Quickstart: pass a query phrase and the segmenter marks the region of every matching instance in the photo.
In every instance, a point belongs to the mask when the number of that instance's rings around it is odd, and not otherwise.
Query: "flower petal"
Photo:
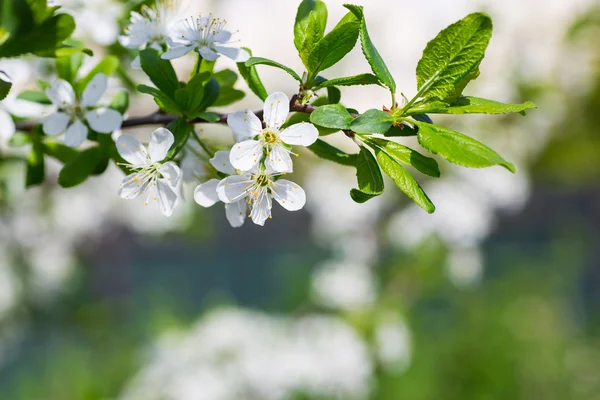
[[[41,121],[43,125],[43,130],[45,134],[50,135],[57,135],[65,131],[69,124],[70,120],[70,116],[65,113],[61,112],[57,112],[53,114],[43,118]]]
[[[297,184],[288,180],[280,179],[274,183],[271,189],[274,198],[281,206],[290,211],[296,211],[301,209],[305,205],[306,199],[305,191]]]
[[[289,154],[283,147],[279,145],[275,145],[271,150],[268,156],[268,163],[274,172],[293,172],[293,165],[292,160]]]
[[[0,108],[0,142],[7,141],[12,137],[15,132],[16,128],[15,124],[10,114],[4,110]]]
[[[173,187],[177,187],[180,181],[182,173],[180,168],[173,162],[167,162],[160,167],[159,171],[163,178]]]
[[[280,133],[280,137],[283,142],[287,144],[294,145],[309,146],[316,142],[319,136],[319,132],[313,124],[301,122],[290,127],[284,130]]]
[[[237,48],[232,48],[220,46],[214,46],[214,50],[219,53],[231,59],[237,63],[246,62],[250,58],[250,54],[245,50]]]
[[[46,90],[46,94],[53,104],[60,108],[63,108],[70,105],[74,104],[75,100],[75,93],[71,85],[67,81],[59,79],[54,81],[51,87]]]
[[[81,107],[89,107],[95,105],[100,99],[105,92],[107,87],[107,83],[108,79],[106,75],[102,73],[97,73],[88,84],[82,93],[81,102]]]
[[[69,126],[66,132],[64,141],[66,146],[73,147],[77,147],[83,143],[87,138],[88,133],[88,129],[86,125],[81,122],[80,120],[76,120],[74,123]]]
[[[198,50],[200,54],[205,60],[210,61],[216,61],[219,57],[219,55],[213,50],[207,47],[203,47]]]
[[[124,177],[122,181],[121,186],[118,192],[119,196],[124,199],[131,199],[135,198],[139,195],[144,193],[147,189],[149,182],[149,180],[142,181],[140,178],[140,173],[134,173]]]
[[[222,151],[224,150],[215,152],[214,157],[210,159],[211,165],[218,171],[227,175],[236,175],[236,170],[230,162],[229,155],[230,151]]]
[[[216,203],[220,201],[219,197],[217,193],[217,187],[220,181],[217,179],[212,179],[197,186],[194,192],[194,201],[201,206],[206,207],[210,207]]]
[[[279,128],[285,121],[289,113],[289,98],[283,93],[277,92],[272,94],[265,100],[264,107],[264,120],[268,128]]]
[[[157,162],[161,161],[165,159],[167,155],[169,150],[174,142],[174,136],[168,129],[164,128],[159,128],[152,132],[151,139],[148,148],[149,154],[152,161]]]
[[[226,217],[231,226],[235,228],[242,226],[244,222],[247,217],[247,205],[245,200],[241,200],[229,204],[225,204]]]
[[[86,119],[91,128],[95,131],[101,133],[111,133],[120,128],[122,124],[123,118],[121,114],[117,111],[109,108],[100,108],[93,110],[86,112]]]
[[[176,59],[184,56],[194,49],[194,47],[192,46],[181,46],[173,47],[166,52],[161,55],[162,60],[163,59],[168,59],[166,60]]]
[[[252,207],[251,214],[252,221],[257,225],[264,226],[266,221],[271,215],[272,202],[266,190],[263,190],[254,200]]]
[[[241,142],[234,145],[230,153],[230,161],[233,167],[242,171],[247,171],[259,163],[263,156],[262,146],[261,143],[255,140],[247,140],[242,142]]]
[[[217,192],[219,199],[225,203],[230,203],[235,202],[244,198],[248,195],[248,189],[253,183],[253,181],[248,179],[248,177],[239,175],[236,175],[225,178],[217,185]]]
[[[228,31],[224,30],[222,30],[213,36],[214,43],[215,42],[224,43],[229,42],[232,36],[232,33]]]
[[[179,196],[175,188],[173,188],[167,180],[163,179],[158,179],[156,183],[156,193],[160,209],[163,214],[168,217],[172,215],[174,210],[178,203]]]
[[[245,139],[252,138],[261,133],[262,129],[262,123],[260,120],[251,110],[248,109],[243,111],[239,111],[229,115],[227,119],[227,123],[234,133],[235,141],[240,142]]]
[[[149,164],[149,159],[145,146],[136,138],[127,134],[125,134],[120,136],[117,140],[116,144],[117,150],[120,156],[129,163],[134,166],[143,166]]]

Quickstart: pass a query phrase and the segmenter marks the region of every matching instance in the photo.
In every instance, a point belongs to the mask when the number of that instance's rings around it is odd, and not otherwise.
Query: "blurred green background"
[[[0,167],[2,186],[0,201],[1,300],[0,325],[0,399],[14,400],[351,399],[528,399],[600,399],[600,51],[600,8],[592,2],[532,2],[555,13],[529,15],[530,20],[512,23],[510,19],[529,10],[506,7],[506,14],[495,16],[492,2],[456,2],[456,15],[487,8],[500,26],[491,45],[506,48],[515,57],[501,66],[503,54],[492,53],[483,66],[481,81],[471,91],[484,91],[500,86],[512,97],[497,100],[532,100],[540,106],[529,115],[445,122],[469,133],[477,130],[519,162],[519,177],[505,180],[471,170],[458,172],[447,166],[448,185],[464,195],[465,187],[492,195],[473,195],[466,203],[440,186],[435,199],[442,217],[415,214],[404,198],[391,196],[374,206],[350,209],[347,214],[335,209],[337,197],[348,197],[353,171],[339,171],[306,155],[298,178],[314,202],[300,213],[276,213],[264,229],[249,224],[237,230],[228,227],[221,206],[206,210],[193,205],[173,224],[157,228],[148,216],[130,217],[130,210],[111,213],[92,199],[116,181],[93,183],[72,193],[80,202],[68,203],[52,181],[34,193],[14,194],[20,169],[9,162]],[[406,17],[426,21],[433,33],[455,20],[444,16],[444,9],[424,11],[441,3],[427,0]],[[525,41],[559,56],[541,62],[549,71],[529,62]],[[241,22],[245,8],[237,1],[205,3]],[[257,1],[254,6],[268,10],[251,16],[255,24],[277,11],[275,1]],[[411,80],[418,50],[405,63],[395,71]],[[390,18],[382,4],[372,5],[373,26]],[[339,190],[322,183],[337,174],[348,177]],[[75,4],[79,16],[99,12],[89,4]],[[114,20],[124,24],[131,4],[116,10]],[[418,49],[433,35],[416,27]],[[561,31],[551,42],[535,24]],[[69,237],[68,255],[56,251],[60,237]],[[517,29],[521,23],[540,34],[530,37]],[[560,26],[545,15],[567,14]],[[344,220],[346,225],[331,228],[329,218]],[[495,68],[510,69],[505,77],[494,77]],[[295,3],[285,7],[285,17],[293,18]],[[38,253],[35,246],[42,242],[54,244]],[[373,36],[385,42],[383,28]],[[512,27],[516,36],[502,37]],[[444,212],[444,202],[457,205]],[[251,31],[251,21],[240,30]]]

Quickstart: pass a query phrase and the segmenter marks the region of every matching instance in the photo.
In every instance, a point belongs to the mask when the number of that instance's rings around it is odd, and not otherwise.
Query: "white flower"
[[[181,21],[181,15],[180,2],[176,0],[156,0],[154,4],[150,7],[143,5],[140,12],[131,12],[130,23],[126,29],[125,34],[119,37],[119,41],[123,47],[134,49],[144,46],[148,46],[158,50],[162,50],[160,45],[166,43],[168,37],[172,34],[177,22]],[[140,59],[138,55],[132,63],[132,67],[137,69],[141,68]]]
[[[215,61],[221,54],[237,62],[244,62],[248,60],[250,56],[248,52],[242,49],[222,46],[231,42],[232,33],[224,29],[227,21],[217,18],[213,18],[212,14],[207,16],[191,17],[180,23],[178,32],[167,39],[170,48],[171,49],[162,55],[162,59],[174,59],[182,57],[193,50],[197,50],[202,57],[209,61]]]
[[[210,207],[220,201],[217,191],[218,184],[220,183],[220,179],[212,179],[197,186],[194,193],[194,198],[197,203],[204,207]],[[225,203],[226,217],[232,227],[241,227],[247,216],[247,201],[243,198],[230,203]],[[210,161],[211,165],[218,171],[227,175],[237,175],[238,171],[229,163],[229,151],[217,151],[214,156]]]
[[[104,93],[107,86],[107,76],[101,73],[94,76],[82,93],[81,98],[77,97],[71,85],[62,79],[55,81],[52,86],[46,90],[46,94],[54,105],[58,107],[57,112],[42,119],[43,131],[48,135],[58,135],[66,131],[65,138],[65,145],[72,147],[78,147],[86,140],[88,133],[88,127],[84,124],[85,120],[93,130],[100,133],[111,133],[120,128],[122,121],[122,115],[115,110],[103,107],[92,109]]]
[[[147,151],[143,144],[136,138],[130,135],[122,135],[116,143],[119,154],[130,164],[124,164],[134,172],[123,179],[119,193],[122,198],[131,199],[147,194],[146,206],[151,199],[158,202],[161,212],[166,216],[171,216],[178,203],[179,197],[177,188],[182,174],[180,168],[174,163],[169,161],[164,162],[168,152],[174,141],[173,133],[164,128],[159,128],[152,133],[151,140]]]
[[[234,132],[237,144],[232,148],[230,155],[231,165],[243,171],[248,171],[259,163],[263,157],[263,149],[267,156],[267,163],[275,172],[291,172],[293,168],[289,150],[282,144],[291,145],[311,146],[317,139],[319,134],[317,129],[310,123],[299,123],[281,131],[281,127],[286,120],[289,113],[289,98],[283,93],[278,92],[271,95],[266,99],[264,106],[264,119],[266,127],[264,129],[259,118],[249,110],[235,112],[228,117],[228,124]]]
[[[225,203],[241,208],[243,204],[239,201],[244,201],[250,209],[250,216],[255,224],[263,226],[266,220],[271,217],[272,199],[275,199],[281,206],[290,211],[298,211],[303,207],[306,201],[306,196],[304,190],[294,182],[282,179],[275,181],[274,178],[281,174],[274,171],[267,166],[267,171],[259,171],[257,167],[250,171],[227,177],[217,184],[216,190],[219,199]],[[239,212],[243,212],[240,208]]]

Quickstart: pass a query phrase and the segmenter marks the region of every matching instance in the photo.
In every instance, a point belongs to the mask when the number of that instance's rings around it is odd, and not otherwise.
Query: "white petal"
[[[244,198],[248,195],[247,189],[252,185],[253,181],[249,180],[247,176],[235,175],[226,178],[221,181],[217,186],[217,192],[219,199],[225,203],[230,203],[235,202]]]
[[[10,114],[4,110],[0,108],[0,142],[9,140],[15,132],[16,128],[15,124]]]
[[[283,93],[277,92],[272,94],[265,100],[264,107],[264,120],[268,128],[279,128],[285,121],[289,113],[289,98]]]
[[[157,162],[161,161],[165,159],[167,155],[169,150],[174,142],[174,136],[168,129],[164,128],[159,128],[152,132],[151,139],[148,148],[149,154],[152,161]]]
[[[86,114],[86,119],[91,128],[95,131],[101,133],[111,133],[121,127],[123,119],[122,115],[118,111],[108,108],[99,108],[94,110],[88,111]]]
[[[180,168],[176,164],[172,162],[167,162],[160,167],[159,171],[164,179],[173,187],[177,187],[180,181],[182,173]]]
[[[242,226],[244,222],[247,217],[247,205],[245,200],[241,200],[229,204],[225,204],[226,217],[231,226],[235,228]]]
[[[284,130],[280,133],[280,137],[283,142],[287,144],[294,145],[309,146],[316,142],[319,136],[319,132],[313,124],[307,123],[302,122],[294,125]]]
[[[268,156],[268,163],[274,172],[293,172],[293,167],[292,160],[288,152],[280,145],[275,145],[272,149]]]
[[[149,164],[149,159],[145,146],[136,138],[128,134],[124,134],[118,138],[116,144],[117,150],[121,157],[129,163],[135,166],[143,166]]]
[[[179,47],[174,47],[169,50],[163,54],[161,56],[162,59],[168,59],[166,60],[176,59],[184,56],[194,49],[194,47],[192,46],[177,46]]]
[[[210,207],[216,203],[220,201],[219,197],[217,193],[217,187],[220,181],[217,179],[212,179],[197,186],[194,192],[194,199],[196,203],[204,207]]]
[[[267,190],[263,190],[254,200],[251,212],[251,217],[253,222],[258,225],[263,226],[266,221],[271,215],[272,202],[267,192]]]
[[[65,80],[60,79],[53,82],[52,86],[46,90],[46,94],[53,104],[61,108],[71,105],[75,102],[75,94],[73,89],[71,85]]]
[[[126,199],[131,199],[135,198],[139,195],[144,193],[147,189],[149,180],[143,181],[139,179],[141,173],[134,173],[124,177],[122,181],[121,186],[118,193],[121,198]]]
[[[81,107],[89,107],[95,105],[100,99],[105,92],[107,87],[107,83],[108,79],[106,75],[102,73],[97,73],[93,78],[88,84],[82,93],[81,102]]]
[[[210,61],[216,61],[219,57],[219,55],[213,50],[207,47],[203,47],[199,49],[200,56],[201,55],[205,60]]]
[[[216,42],[223,43],[229,42],[232,36],[232,33],[228,31],[224,30],[222,30],[213,36],[213,40]]]
[[[231,59],[237,63],[246,62],[250,58],[250,54],[245,50],[237,48],[232,48],[220,46],[214,46],[214,49],[219,53]]]
[[[87,139],[88,131],[87,126],[77,119],[74,123],[69,126],[66,132],[64,140],[66,145],[70,147],[77,147],[83,143]]]
[[[230,151],[222,151],[224,150],[215,152],[214,157],[210,159],[211,165],[218,171],[227,175],[236,175],[236,170],[230,162],[229,155]]]
[[[171,186],[167,180],[163,179],[158,179],[156,183],[156,192],[160,210],[165,216],[169,217],[173,214],[174,208],[178,205],[179,196],[177,193],[176,189]]]
[[[139,55],[134,58],[134,59],[130,64],[133,69],[140,70],[142,69],[141,64],[141,60]]]
[[[64,132],[67,128],[70,121],[70,116],[65,113],[61,112],[57,112],[53,114],[43,118],[41,121],[43,125],[43,130],[45,134],[50,135],[57,135]]]
[[[234,133],[235,142],[242,142],[244,139],[253,138],[257,135],[259,135],[262,130],[262,123],[258,117],[249,109],[242,111],[238,111],[228,116],[227,123]]]
[[[242,142],[241,142],[234,145],[230,153],[230,161],[233,167],[242,171],[247,171],[259,163],[263,156],[263,150],[260,142],[253,140],[247,140]]]
[[[305,191],[298,185],[288,180],[280,179],[274,183],[271,189],[274,199],[286,209],[290,211],[296,211],[301,209],[305,205],[306,199]]]

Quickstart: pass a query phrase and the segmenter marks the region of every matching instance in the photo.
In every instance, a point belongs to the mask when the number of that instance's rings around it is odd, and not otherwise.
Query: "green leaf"
[[[352,189],[350,193],[353,200],[358,203],[363,203],[374,197],[381,195],[384,190],[384,183],[381,171],[375,158],[371,152],[362,146],[358,155],[356,166],[357,170],[358,189]]]
[[[217,107],[226,106],[234,103],[244,98],[245,94],[244,92],[230,87],[221,87],[219,96],[216,101],[211,106]]]
[[[435,211],[435,207],[424,191],[408,171],[400,165],[398,161],[392,157],[386,152],[378,148],[376,148],[377,161],[383,170],[405,194],[421,207],[429,213],[433,213]]]
[[[350,10],[360,21],[360,35],[362,52],[370,65],[373,72],[385,86],[389,88],[393,98],[395,98],[396,84],[394,79],[378,51],[371,40],[361,6],[346,5],[343,5]]]
[[[336,104],[340,103],[341,99],[341,92],[338,88],[334,86],[329,86],[331,87],[327,87],[327,94],[328,102],[331,104]]]
[[[76,53],[57,57],[56,60],[56,64],[58,76],[68,82],[74,85],[78,72],[83,62],[84,55],[80,52]]]
[[[339,164],[347,166],[355,166],[357,162],[357,154],[348,154],[340,150],[324,141],[318,138],[315,143],[308,147],[314,154],[321,158],[338,163]]]
[[[102,158],[102,155],[99,147],[91,147],[81,152],[74,158],[66,164],[59,173],[58,182],[61,187],[68,188],[76,186],[84,182],[88,177],[94,173]]]
[[[114,95],[110,104],[109,108],[116,110],[123,116],[129,107],[129,93],[123,90]]]
[[[205,110],[216,102],[219,97],[220,93],[220,86],[218,82],[215,78],[211,78],[204,87],[204,97],[198,109],[201,110]]]
[[[143,85],[138,85],[138,91],[145,94],[149,94],[153,96],[155,101],[160,108],[166,112],[175,114],[179,114],[182,112],[177,103],[161,91],[155,88],[149,86]]]
[[[308,65],[308,60],[311,53],[317,43],[323,38],[325,30],[325,25],[321,20],[317,12],[313,11],[309,14],[308,23],[305,32],[305,38],[300,50],[299,51],[299,55],[305,66]]]
[[[350,13],[352,17],[351,21],[339,25],[322,38],[313,49],[308,57],[306,65],[309,73],[309,83],[316,77],[318,73],[334,65],[353,49],[359,36],[359,29],[360,25],[358,20]]]
[[[178,79],[174,69],[169,61],[162,59],[158,51],[151,48],[146,48],[139,53],[140,55],[141,65],[143,70],[158,89],[165,93],[169,97],[174,100],[175,92],[180,87]]]
[[[526,110],[538,107],[532,102],[528,101],[521,104],[507,104],[491,100],[468,96],[466,97],[460,97],[449,105],[447,103],[436,101],[429,103],[421,103],[416,105],[410,109],[408,114],[432,113],[443,114],[495,114],[520,113],[524,115]]]
[[[436,99],[443,101],[451,101],[460,96],[465,86],[479,75],[479,67],[492,34],[492,21],[485,13],[474,13],[451,25],[439,33],[437,37],[428,43],[417,66],[417,82],[420,96],[427,100]]]
[[[440,177],[440,172],[438,164],[436,160],[425,156],[412,149],[395,142],[377,138],[365,138],[364,140],[368,145],[372,147],[377,151],[383,151],[391,158],[398,163],[410,165],[422,173],[434,177]]]
[[[311,23],[310,19],[312,14],[316,24],[317,24],[322,36],[327,22],[327,9],[324,3],[320,0],[303,0],[299,6],[296,17],[294,28],[294,44],[299,53],[304,48],[307,37],[309,24]]]
[[[44,151],[41,140],[43,133],[41,125],[37,125],[32,133],[32,149],[27,159],[26,180],[26,187],[29,187],[41,184],[45,178],[45,174]]]
[[[0,71],[0,100],[3,100],[8,95],[10,91],[12,86],[12,82],[11,80],[6,73]]]
[[[167,155],[167,159],[172,159],[187,141],[191,132],[191,128],[185,119],[176,119],[170,123],[167,127],[173,134],[175,139],[174,143],[171,147]]]
[[[208,80],[211,74],[207,73],[201,73],[194,76],[188,83],[185,89],[189,92],[190,96],[188,100],[188,112],[193,115],[195,112],[202,111],[200,107],[204,98],[204,85]]]
[[[84,77],[76,83],[76,89],[77,93],[82,93],[89,83],[97,74],[102,73],[109,77],[116,71],[119,66],[119,60],[114,56],[108,56],[101,61]]]
[[[467,167],[478,168],[491,167],[489,166],[500,165],[512,172],[516,172],[515,166],[502,158],[500,155],[490,148],[476,140],[460,133],[449,130],[439,126],[417,121],[410,121],[419,127],[418,138],[420,144],[429,151],[435,154],[439,154],[450,162]]]
[[[221,88],[226,87],[233,87],[235,83],[236,83],[238,79],[238,75],[232,70],[228,69],[225,69],[214,74],[214,78],[217,79],[218,82]]]
[[[319,107],[312,113],[310,115],[310,121],[314,124],[328,128],[339,130],[351,130],[351,125],[354,119],[346,109],[341,104],[333,104]]]
[[[302,80],[299,75],[290,68],[283,65],[274,61],[264,58],[256,57],[252,57],[244,63],[246,67],[251,67],[257,65],[266,65],[278,68],[283,70],[293,77],[296,80],[302,84]]]
[[[78,156],[79,151],[73,148],[67,146],[63,144],[51,141],[43,142],[43,149],[44,153],[58,160],[64,164],[68,163]]]
[[[212,112],[202,112],[198,114],[198,117],[208,122],[213,123],[219,122],[221,118],[219,114]]]
[[[399,125],[401,126],[392,126],[388,131],[384,133],[384,136],[389,137],[405,137],[416,136],[418,131],[415,127],[415,129],[411,129],[410,127],[403,125]]]
[[[17,132],[13,134],[9,140],[9,145],[12,147],[21,147],[30,143],[31,143],[30,135],[25,133],[19,132]]]
[[[333,86],[345,86],[368,85],[380,85],[379,79],[374,75],[366,73],[348,77],[336,78],[337,79],[326,80],[319,84],[314,89],[316,90]]]
[[[243,63],[237,63],[238,70],[250,88],[260,99],[264,101],[268,96],[268,94],[256,70],[256,66],[248,67]],[[251,50],[247,48],[242,48],[246,50],[251,56],[252,54]]]
[[[351,130],[357,133],[376,133],[385,134],[393,124],[393,118],[388,114],[380,110],[374,109],[370,109],[351,122]]]

